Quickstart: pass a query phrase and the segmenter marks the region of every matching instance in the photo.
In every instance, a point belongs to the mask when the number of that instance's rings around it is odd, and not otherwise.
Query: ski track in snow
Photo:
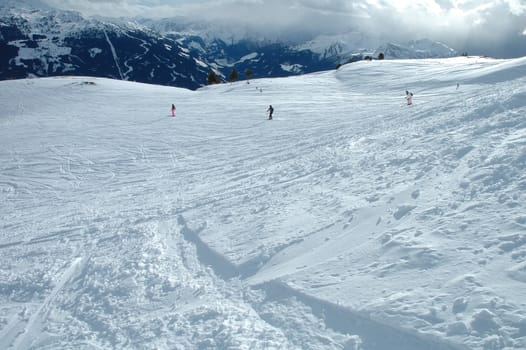
[[[116,51],[106,31],[104,30],[103,30],[106,40],[109,46],[113,56],[116,67],[118,69],[120,77],[124,80],[126,75],[124,74],[123,73],[119,64],[119,59],[117,55]]]
[[[526,154],[526,59],[502,61],[472,57],[442,60],[409,60],[355,63],[335,71],[281,79],[265,79],[208,87],[195,91],[92,78],[58,78],[0,82],[0,212],[0,348],[137,349],[346,349],[359,350],[526,349],[526,232],[524,205]],[[404,90],[414,91],[414,106],[404,106]],[[274,121],[263,120],[269,103],[276,108]],[[170,103],[177,103],[177,118],[168,117]]]

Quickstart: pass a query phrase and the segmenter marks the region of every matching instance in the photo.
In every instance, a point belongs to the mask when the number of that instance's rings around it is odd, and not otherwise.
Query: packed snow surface
[[[361,350],[526,349],[526,59],[504,60],[464,58],[360,62],[344,66],[340,70],[280,79],[265,79],[206,87],[196,91],[85,77],[0,81],[0,349],[332,349]],[[268,104],[274,105],[274,121],[266,120]],[[405,90],[414,92],[413,105],[406,105]],[[176,117],[169,116],[172,102],[177,106]]]

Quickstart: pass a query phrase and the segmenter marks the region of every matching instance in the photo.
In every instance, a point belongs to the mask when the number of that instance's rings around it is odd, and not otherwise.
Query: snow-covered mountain
[[[376,51],[376,53],[383,53],[386,58],[397,59],[403,59],[410,58],[414,59],[429,58],[444,58],[458,56],[459,52],[440,42],[423,39],[400,44],[394,43],[388,43],[380,46]]]
[[[195,89],[205,84],[210,67],[196,57],[192,56],[189,50],[172,40],[133,22],[88,19],[75,12],[35,8],[26,6],[0,6],[0,79],[21,78],[35,76],[83,75],[114,78],[149,83],[178,86]]]
[[[452,59],[361,61],[327,72],[277,79],[264,79],[205,87],[195,91],[114,80],[76,77],[0,81],[0,334],[0,349],[121,349],[484,350],[524,350],[526,346],[526,58],[507,60],[461,57]],[[274,105],[274,121],[265,120],[268,104]],[[413,105],[405,104],[405,89],[414,92]],[[172,102],[178,107],[176,117],[169,116]]]
[[[244,72],[250,69],[255,77],[272,77],[334,69],[338,63],[333,59],[322,58],[308,50],[298,50],[282,43],[245,40],[228,43],[217,37],[212,39],[206,30],[201,31],[201,36],[193,34],[195,26],[177,18],[178,25],[169,26],[164,22],[115,20],[86,18],[74,12],[34,8],[28,5],[13,6],[0,6],[0,79],[70,75],[87,75],[190,88],[194,89],[206,85],[208,72],[213,69],[225,79],[233,68],[238,69],[242,78]],[[174,28],[186,27],[191,28],[181,33],[173,32]]]
[[[252,71],[254,77],[281,77],[334,69],[340,61],[338,57],[325,58],[309,50],[298,50],[284,43],[263,43],[248,39],[232,43],[227,43],[220,39],[216,39],[209,43],[196,36],[171,35],[183,45],[189,48],[190,52],[201,57],[203,61],[207,62],[225,77],[234,69],[243,74],[248,70]]]
[[[144,19],[137,19],[138,22],[149,27],[177,41],[203,60],[213,66],[219,74],[226,78],[233,68],[242,74],[248,70],[252,71],[254,77],[281,77],[333,69],[342,62],[340,55],[323,56],[305,47],[301,47],[286,40],[268,39],[246,29],[202,22],[194,22],[184,18],[158,20]]]
[[[362,59],[368,55],[373,55],[379,42],[363,34],[354,32],[336,36],[320,36],[305,43],[296,43],[262,38],[246,29],[215,25],[179,18],[158,20],[144,19],[125,20],[86,18],[75,12],[61,11],[28,3],[11,0],[0,5],[0,80],[36,76],[84,75],[115,78],[141,82],[177,86],[195,89],[206,84],[208,72],[212,69],[225,80],[234,68],[242,79],[249,69],[255,77],[280,77],[333,69],[341,64]],[[384,49],[386,58],[411,58],[450,57],[454,51],[436,43],[420,41],[402,47],[390,45]]]
[[[176,39],[182,44],[225,75],[233,68],[241,72],[251,69],[257,77],[275,77],[329,70],[342,64],[361,60],[368,56],[376,58],[380,52],[387,59],[437,58],[452,57],[458,55],[456,51],[442,43],[430,41],[425,39],[413,41],[403,44],[388,44],[380,45],[381,40],[359,32],[352,32],[336,35],[320,35],[313,39],[305,42],[294,42],[276,39],[272,40],[258,37],[257,33],[252,33],[247,30],[242,30],[238,33],[231,29],[211,24],[195,23],[186,19],[179,18],[174,20],[166,19],[158,21],[152,20],[145,20],[139,21],[168,36]]]

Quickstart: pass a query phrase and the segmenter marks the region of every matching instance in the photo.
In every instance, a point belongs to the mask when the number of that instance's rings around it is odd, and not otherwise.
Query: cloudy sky
[[[501,57],[511,57],[526,56],[526,0],[285,0],[105,0],[41,0],[47,4],[64,9],[77,10],[89,15],[99,15],[120,17],[141,16],[157,18],[179,16],[187,16],[191,18],[231,24],[244,28],[248,27],[263,32],[297,35],[335,34],[351,31],[361,31],[368,35],[399,41],[426,38],[443,41],[460,51],[466,51],[471,54],[483,54]]]

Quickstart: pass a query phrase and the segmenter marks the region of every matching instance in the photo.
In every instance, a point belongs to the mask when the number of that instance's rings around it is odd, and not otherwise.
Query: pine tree
[[[217,84],[221,83],[220,79],[219,78],[216,73],[212,70],[211,70],[208,75],[208,85]]]
[[[232,82],[237,81],[238,79],[238,73],[236,69],[234,68],[233,68],[231,73],[229,77],[229,81]]]
[[[248,68],[245,72],[245,77],[247,80],[250,79],[253,74],[253,71],[249,69]]]

